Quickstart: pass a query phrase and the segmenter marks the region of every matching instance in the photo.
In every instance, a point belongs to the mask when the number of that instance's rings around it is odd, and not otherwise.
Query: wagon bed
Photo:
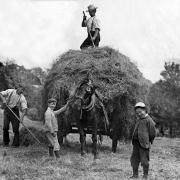
[[[71,122],[71,127],[69,133],[79,133],[78,130],[77,124],[74,122],[72,124]],[[105,128],[101,127],[103,128],[98,128],[97,132],[98,131],[97,133],[101,135],[108,135],[108,132],[106,132]],[[85,133],[88,134],[92,134],[92,130],[91,126],[84,128]]]

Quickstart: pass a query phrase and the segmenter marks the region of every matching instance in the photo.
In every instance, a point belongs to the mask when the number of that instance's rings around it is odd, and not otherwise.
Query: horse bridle
[[[89,112],[90,111],[94,108],[95,104],[95,98],[94,97],[96,96],[92,97],[94,95],[92,94],[90,98],[91,98],[91,100],[90,104],[89,104],[86,106],[84,106],[85,102],[84,98],[80,96],[75,95],[70,98],[69,100],[71,103],[72,99],[71,101],[72,97],[74,99],[80,99],[81,101],[80,117],[81,120],[82,118],[83,111]]]

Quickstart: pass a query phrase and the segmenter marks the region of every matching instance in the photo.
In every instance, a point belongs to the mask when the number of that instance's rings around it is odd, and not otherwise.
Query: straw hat
[[[97,9],[99,7],[97,7],[92,4],[88,6],[88,10],[86,12],[92,11]]]

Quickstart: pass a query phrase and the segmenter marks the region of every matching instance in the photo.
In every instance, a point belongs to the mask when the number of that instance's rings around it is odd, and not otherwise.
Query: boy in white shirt
[[[68,103],[64,106],[58,110],[54,111],[55,106],[56,108],[56,103],[57,103],[56,99],[52,98],[51,97],[48,101],[48,107],[45,113],[45,126],[46,136],[49,142],[49,154],[52,158],[53,157],[55,153],[56,158],[58,158],[60,157],[59,153],[60,147],[57,136],[58,129],[58,125],[57,120],[55,116],[65,111],[68,105]]]

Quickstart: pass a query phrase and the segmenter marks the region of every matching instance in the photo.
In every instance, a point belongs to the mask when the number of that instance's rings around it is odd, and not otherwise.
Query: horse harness
[[[81,118],[82,120],[82,117],[83,111],[88,112],[92,110],[94,108],[95,104],[95,95],[94,94],[90,97],[91,99],[91,100],[89,104],[87,105],[85,105],[81,106],[80,120]],[[85,100],[81,99],[82,102],[85,102],[83,101]]]
[[[91,96],[90,99],[90,100],[89,104],[85,105],[85,99],[82,97],[76,96],[77,99],[78,97],[81,101],[81,106],[80,115],[80,119],[82,119],[83,112],[90,112],[95,106],[96,105],[95,100],[96,96],[95,93],[90,94],[92,93],[89,94]],[[102,102],[100,100],[100,105],[103,111],[104,116],[104,120],[106,132],[108,131],[109,127],[109,121],[107,113],[104,106]],[[88,94],[90,92],[90,91],[89,87],[86,89]]]

